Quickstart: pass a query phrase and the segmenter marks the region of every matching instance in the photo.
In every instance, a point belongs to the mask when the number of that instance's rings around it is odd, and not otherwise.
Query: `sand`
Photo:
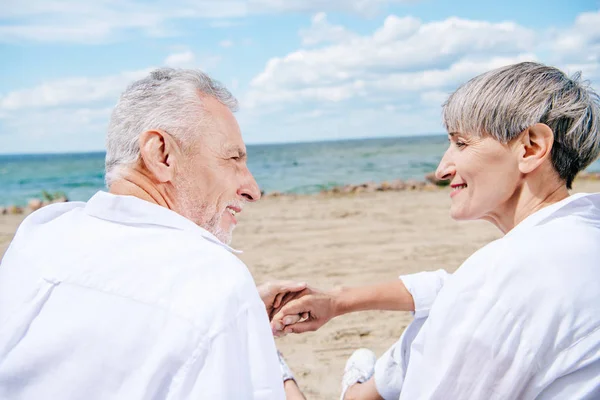
[[[248,207],[240,216],[240,223],[236,231],[233,246],[245,251],[240,257],[250,268],[257,283],[275,279],[289,279],[307,282],[315,287],[326,289],[339,285],[351,286],[395,279],[398,275],[442,268],[453,271],[472,253],[491,241],[501,237],[501,233],[489,223],[479,221],[458,223],[450,219],[448,213],[449,204],[448,189],[442,189],[432,192],[383,192],[341,196],[316,196],[269,198]],[[411,319],[410,314],[401,312],[362,312],[335,318],[317,332],[289,336],[275,340],[295,374],[308,399],[336,399],[339,395],[339,384],[346,359],[354,349],[361,347],[371,348],[379,355],[397,340]],[[0,216],[0,256],[4,252],[22,217],[16,216]],[[600,181],[582,181],[577,183],[574,192],[600,192]]]

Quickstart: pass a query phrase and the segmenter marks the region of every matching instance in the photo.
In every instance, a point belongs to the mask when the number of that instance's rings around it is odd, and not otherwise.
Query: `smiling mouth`
[[[226,210],[234,219],[235,220],[236,215],[240,213],[242,210],[243,209],[239,206],[235,205],[231,205],[226,207]]]
[[[460,184],[456,185],[451,185],[452,191],[450,195],[451,196],[455,195],[463,189],[467,188],[469,186],[466,184]]]

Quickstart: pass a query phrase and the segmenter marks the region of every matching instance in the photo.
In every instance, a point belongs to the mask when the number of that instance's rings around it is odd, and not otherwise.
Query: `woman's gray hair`
[[[107,150],[105,163],[106,171],[106,183],[109,187],[119,176],[121,169],[137,162],[140,156],[139,137],[141,133],[151,130],[164,130],[185,144],[187,138],[193,135],[206,120],[202,106],[202,95],[212,96],[233,111],[237,110],[238,102],[226,88],[201,71],[185,69],[159,68],[153,71],[146,77],[131,84],[121,96],[112,114],[108,129],[106,145]]]
[[[554,136],[554,143],[551,153],[551,159],[554,167],[569,189],[576,175],[594,161],[600,153],[600,99],[587,83],[580,81],[580,72],[570,78],[558,69],[533,62],[525,62],[496,69],[478,76],[463,85],[452,94],[443,106],[443,121],[448,132],[461,132],[480,135],[488,134],[502,143],[508,143],[526,129],[537,123],[544,123],[552,129]]]

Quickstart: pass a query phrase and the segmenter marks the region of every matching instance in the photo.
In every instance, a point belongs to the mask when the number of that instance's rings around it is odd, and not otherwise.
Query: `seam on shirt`
[[[109,296],[113,296],[140,304],[159,310],[163,311],[171,315],[184,321],[190,325],[194,328],[199,328],[199,326],[187,317],[183,316],[164,306],[159,305],[159,304],[138,299],[124,295],[120,293],[105,289],[70,281],[68,280],[62,280],[61,283],[102,293]],[[47,281],[49,279],[43,278]]]
[[[566,356],[566,353],[568,353],[575,347],[583,341],[587,339],[591,336],[599,332],[600,330],[600,326],[594,329],[590,332],[573,343],[565,348],[560,350],[553,359],[555,360],[560,357]],[[584,362],[592,358],[592,355],[589,355],[589,356],[583,359],[579,360],[580,362]],[[566,372],[567,374],[573,371],[571,370],[570,370]],[[549,362],[545,360],[545,366]]]
[[[35,294],[31,300],[33,303],[33,310],[25,310],[27,315],[27,325],[16,327],[11,325],[12,321],[23,317],[23,312],[18,312],[14,313],[4,320],[1,326],[7,329],[0,329],[0,335],[3,333],[9,336],[8,340],[2,340],[6,348],[0,348],[0,360],[5,359],[27,334],[31,326],[39,315],[43,307],[46,303],[54,290],[60,283],[49,279],[41,278],[42,282],[49,284],[49,286],[40,288]]]
[[[113,219],[105,218],[97,215],[86,213],[86,216],[91,218],[110,223],[116,225],[122,225],[130,227],[141,227],[139,228],[148,227],[153,227],[162,228],[170,230],[180,231],[184,231],[184,229],[177,227],[164,225],[159,223],[147,222],[141,222],[133,220],[129,220],[125,219],[117,221]]]
[[[188,359],[179,369],[172,379],[165,399],[168,400],[176,396],[177,392],[180,391],[182,385],[186,376],[187,372],[198,358],[202,352],[204,350],[208,348],[208,344],[211,341],[201,337],[196,345],[194,350]]]

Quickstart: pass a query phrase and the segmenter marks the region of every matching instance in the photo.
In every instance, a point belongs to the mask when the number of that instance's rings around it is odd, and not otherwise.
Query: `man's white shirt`
[[[46,207],[31,215],[22,223],[0,266],[0,399],[284,399],[284,392],[276,351],[266,312],[249,271],[230,249],[211,234],[175,212],[136,198],[99,192],[87,203],[74,202]]]
[[[600,399],[600,194],[579,194],[532,214],[501,239],[491,243],[474,254],[451,276],[442,271],[400,277],[415,298],[416,318],[399,342],[378,361],[375,374],[376,385],[384,398],[422,399]]]

